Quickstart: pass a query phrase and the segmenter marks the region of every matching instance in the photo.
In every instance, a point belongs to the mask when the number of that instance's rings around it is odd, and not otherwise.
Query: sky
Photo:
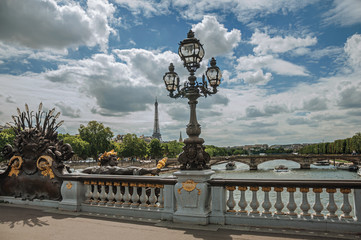
[[[86,125],[90,121],[95,120],[111,128],[115,135],[131,133],[149,136],[153,134],[154,116],[154,104],[156,97],[159,104],[159,124],[163,140],[178,140],[180,133],[186,138],[185,128],[189,120],[189,109],[186,98],[173,99],[169,97],[162,78],[172,62],[182,83],[187,80],[188,74],[178,55],[179,42],[186,38],[189,30],[193,30],[205,49],[205,55],[196,74],[199,81],[209,65],[209,60],[214,56],[223,75],[217,94],[198,99],[197,116],[202,129],[201,136],[207,145],[226,146],[237,146],[249,144],[275,144],[327,142],[352,136],[361,130],[361,0],[253,0],[197,0],[166,0],[162,1],[148,0],[0,0],[0,125],[11,122],[18,106],[22,111],[26,102],[30,109],[36,110],[41,101],[46,110],[54,108],[62,114],[60,119],[66,121],[59,131],[63,133],[77,134],[80,124]]]

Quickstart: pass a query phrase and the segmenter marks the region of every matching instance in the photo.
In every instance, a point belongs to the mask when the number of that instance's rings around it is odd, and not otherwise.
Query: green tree
[[[149,155],[152,159],[161,158],[163,154],[162,151],[162,147],[160,141],[157,139],[152,139],[148,146],[148,151]]]
[[[173,158],[178,156],[182,151],[182,149],[184,145],[184,143],[181,143],[175,140],[167,143],[163,143],[162,146],[163,149],[166,156],[170,158]]]
[[[123,157],[138,157],[143,158],[146,156],[147,152],[147,145],[143,139],[140,139],[134,134],[127,133],[123,138],[123,142],[120,149],[120,153],[119,155]]]
[[[63,138],[64,143],[67,143],[71,145],[74,152],[77,155],[81,158],[84,159],[91,155],[90,150],[90,146],[89,142],[83,140],[78,136],[77,136],[68,135]]]
[[[89,149],[89,153],[92,157],[96,159],[98,155],[99,154],[105,151],[108,151],[111,146],[110,142],[112,137],[113,137],[113,133],[110,129],[109,127],[104,127],[103,123],[99,123],[96,121],[90,121],[87,125],[87,126],[82,125],[81,124],[79,130],[78,128],[79,134],[81,139],[89,143],[90,145]]]
[[[13,142],[15,138],[15,134],[13,130],[13,129],[9,128],[11,129],[6,129],[1,132],[0,133],[0,162],[5,160],[1,153],[2,150],[6,144],[14,145],[13,144]]]

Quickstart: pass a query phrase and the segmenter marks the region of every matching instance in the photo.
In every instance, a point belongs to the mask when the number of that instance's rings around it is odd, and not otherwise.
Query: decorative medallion
[[[66,185],[67,189],[69,189],[69,191],[72,187],[72,183],[69,181]]]
[[[195,189],[199,190],[198,191],[198,195],[202,194],[201,193],[201,189],[196,188],[197,183],[192,180],[191,181],[190,179],[182,183],[182,187],[178,189],[178,193],[181,194],[181,190],[183,189],[188,192],[192,192]]]

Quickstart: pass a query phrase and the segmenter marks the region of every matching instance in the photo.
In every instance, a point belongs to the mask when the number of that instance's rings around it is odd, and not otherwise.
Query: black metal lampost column
[[[185,97],[189,100],[188,103],[190,107],[190,119],[186,130],[188,137],[184,140],[185,146],[183,147],[183,151],[179,156],[178,161],[182,164],[181,169],[184,170],[198,170],[209,169],[208,163],[210,159],[209,154],[205,152],[205,147],[203,146],[204,140],[198,136],[201,134],[201,127],[197,120],[196,109],[197,99],[202,96],[206,97],[216,93],[222,76],[221,72],[217,66],[214,57],[211,61],[211,67],[207,68],[206,75],[209,83],[212,89],[208,89],[208,85],[203,74],[202,82],[198,82],[194,72],[200,67],[200,63],[204,55],[204,50],[198,39],[194,38],[194,33],[190,30],[186,39],[181,42],[179,48],[179,54],[190,74],[187,81],[182,89],[179,88],[179,77],[174,71],[174,67],[172,62],[169,67],[169,71],[164,75],[163,79],[166,85],[166,89],[170,92],[169,97],[174,98]]]

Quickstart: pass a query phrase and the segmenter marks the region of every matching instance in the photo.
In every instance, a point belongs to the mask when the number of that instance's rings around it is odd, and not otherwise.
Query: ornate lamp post
[[[202,96],[206,97],[216,93],[222,76],[220,69],[216,65],[216,61],[213,57],[210,62],[211,66],[207,68],[206,75],[208,80],[207,84],[203,73],[202,81],[198,82],[195,74],[196,70],[200,67],[200,63],[204,56],[204,50],[202,44],[194,37],[194,33],[190,30],[188,33],[187,38],[180,42],[178,53],[190,75],[182,88],[180,88],[178,75],[175,71],[172,62],[169,67],[169,71],[163,77],[167,89],[171,98],[188,97],[188,103],[190,107],[190,119],[186,130],[188,137],[184,140],[185,146],[183,147],[183,151],[180,155],[178,161],[182,164],[181,169],[184,170],[196,170],[209,169],[208,163],[210,159],[209,154],[204,151],[205,147],[203,146],[204,140],[200,137],[201,129],[196,116],[196,104],[198,103],[197,99]],[[209,82],[210,88],[208,87]]]

